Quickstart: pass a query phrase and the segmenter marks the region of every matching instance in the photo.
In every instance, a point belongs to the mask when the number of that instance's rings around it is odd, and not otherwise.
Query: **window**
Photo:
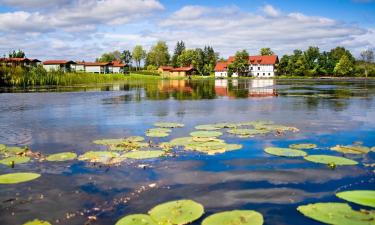
[[[258,67],[258,70],[260,70],[260,67]]]
[[[272,74],[268,73],[269,76]]]
[[[263,73],[263,76],[265,76],[265,73]]]
[[[259,73],[256,74],[259,76]]]
[[[250,67],[250,70],[253,70],[253,67]]]

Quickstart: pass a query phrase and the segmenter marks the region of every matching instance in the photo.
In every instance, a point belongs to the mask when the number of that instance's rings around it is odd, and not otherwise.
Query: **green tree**
[[[102,56],[101,57],[96,59],[96,62],[110,62],[116,60],[121,60],[121,52],[117,50],[115,51],[102,54]]]
[[[277,69],[277,74],[280,75],[289,75],[291,74],[289,70],[288,72],[288,64],[290,59],[288,58],[291,58],[287,55],[285,55],[280,59]]]
[[[341,76],[346,76],[351,74],[354,68],[354,66],[352,62],[348,56],[349,55],[343,54],[340,60],[339,61],[336,65],[334,69],[334,73]]]
[[[369,66],[374,60],[374,52],[372,50],[368,49],[369,50],[362,51],[360,55],[362,60],[364,63],[365,76],[368,77],[368,74]]]
[[[260,55],[265,56],[270,55],[274,55],[274,52],[269,48],[261,48],[260,51]]]
[[[192,49],[189,49],[182,51],[182,53],[178,56],[177,61],[177,65],[178,67],[182,67],[193,66],[193,62],[196,58],[196,51]]]
[[[158,41],[156,45],[152,46],[151,50],[150,51],[147,55],[146,62],[147,65],[153,65],[159,67],[164,65],[168,65],[169,63],[170,56],[168,51],[168,47],[165,41]]]
[[[21,50],[16,50],[18,51],[13,50],[13,51],[9,53],[9,58],[24,58],[26,57],[25,53]]]
[[[237,51],[235,55],[234,62],[228,65],[228,69],[229,75],[232,75],[233,73],[237,73],[239,77],[240,76],[247,75],[249,68],[249,53],[245,50],[241,50],[243,51]]]
[[[132,59],[132,53],[128,50],[124,50],[121,54],[121,59],[124,63],[129,64],[131,63]]]
[[[185,47],[185,43],[182,41],[178,41],[180,42],[177,42],[174,52],[172,59],[172,63],[171,61],[173,67],[177,67],[178,65],[178,58],[183,52],[186,48]]]
[[[137,71],[140,67],[141,61],[145,59],[146,57],[146,52],[141,45],[136,45],[133,50],[132,53],[133,58],[136,64]]]
[[[204,68],[203,75],[208,75],[213,72],[217,61],[218,61],[219,55],[219,54],[214,51],[213,47],[209,46],[205,46],[203,51],[204,55]]]
[[[318,47],[314,47],[310,46],[305,52],[304,50],[304,57],[306,64],[305,66],[308,71],[305,72],[309,75],[316,75],[319,66],[318,64],[318,60],[320,56],[320,51]]]

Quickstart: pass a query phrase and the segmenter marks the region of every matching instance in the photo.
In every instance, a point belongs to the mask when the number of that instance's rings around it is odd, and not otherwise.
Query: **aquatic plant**
[[[214,124],[205,124],[203,125],[199,125],[195,127],[195,129],[200,130],[207,130],[205,131],[217,130],[222,129]]]
[[[165,128],[180,128],[184,127],[184,124],[171,122],[156,122],[158,123],[154,123],[154,126]]]
[[[331,203],[319,203],[304,205],[297,208],[298,211],[307,217],[327,224],[344,225],[374,225],[375,213],[373,212],[364,210],[358,211],[353,210],[348,204],[344,203],[335,203],[329,202]]]
[[[52,224],[47,221],[39,220],[40,219],[35,219],[31,221],[29,221],[23,224],[24,225],[50,225]]]
[[[263,215],[256,211],[250,210],[232,210],[234,211],[230,211],[220,212],[209,216],[203,220],[202,225],[262,225],[264,221],[263,219]]]
[[[26,152],[27,149],[23,147],[14,146],[12,147],[8,146],[3,150],[3,154],[4,153],[7,155],[18,155],[23,153]]]
[[[370,150],[371,149],[365,146],[347,145],[348,146],[338,145],[329,149],[331,149],[331,150],[347,154],[365,154],[369,152]]]
[[[121,156],[123,157],[133,159],[144,159],[157,158],[162,156],[166,153],[164,151],[158,150],[149,150],[145,151],[135,151],[126,153]]]
[[[169,136],[169,133],[167,132],[162,132],[157,130],[153,130],[151,129],[147,131],[145,135],[149,137],[165,137]],[[159,128],[162,129],[166,129],[164,128]]]
[[[77,154],[72,152],[64,152],[60,153],[52,154],[46,157],[46,160],[49,161],[66,161],[73,160],[77,158]]]
[[[270,147],[268,147],[264,149],[265,152],[272,155],[288,157],[302,157],[307,155],[307,153],[301,150],[286,148]]]
[[[313,149],[317,147],[317,145],[316,144],[308,143],[303,143],[299,144],[293,144],[289,145],[289,148],[296,149]]]
[[[192,200],[178,200],[176,201],[172,201],[160,204],[156,206],[149,211],[149,214],[153,220],[157,222],[157,224],[170,225],[182,225],[190,223],[200,218],[204,213],[204,207],[200,204]]]
[[[93,163],[112,164],[114,159],[119,157],[120,156],[119,154],[115,152],[103,151],[89,151],[78,157],[78,160],[84,161],[88,161]]]
[[[145,140],[145,138],[141,136],[130,136],[124,139],[126,140],[124,141],[129,142],[141,142]]]
[[[335,156],[325,155],[310,155],[303,158],[306,160],[312,162],[325,164],[330,165],[328,164],[337,165],[355,165],[359,163],[355,161],[347,158]]]
[[[13,184],[25,182],[33,180],[38,178],[42,175],[35,173],[7,173],[9,174],[4,174],[0,175],[0,184]]]
[[[111,145],[118,145],[123,143],[126,142],[126,139],[122,139],[123,138],[119,139],[104,139],[94,140],[93,143],[100,145],[110,146]]]
[[[235,123],[230,123],[227,122],[223,123],[218,123],[214,124],[214,126],[221,129],[224,128],[236,128],[238,125],[239,127],[239,125]]]
[[[354,190],[352,191],[346,191],[337,193],[336,196],[347,201],[355,203],[361,205],[373,207],[375,208],[375,191],[373,190]]]
[[[0,144],[0,152],[4,151],[6,149],[6,145],[2,144]]]
[[[6,165],[9,166],[13,166],[11,165],[26,163],[30,161],[30,158],[25,156],[11,156],[13,157],[8,157],[1,160],[0,159],[0,164]]]
[[[190,133],[190,135],[193,137],[208,138],[213,137],[217,137],[222,135],[224,134],[218,131],[195,131]]]
[[[117,221],[115,225],[159,225],[155,222],[154,222],[150,216],[145,214],[132,214],[134,215],[129,215],[122,218],[118,221]]]
[[[188,144],[194,142],[193,137],[179,137],[181,138],[176,138],[171,140],[170,143],[171,145],[176,146],[183,146]]]
[[[231,134],[238,135],[240,137],[250,137],[256,135],[262,134],[266,134],[270,132],[269,130],[264,130],[248,129],[231,129],[227,131],[227,132]]]

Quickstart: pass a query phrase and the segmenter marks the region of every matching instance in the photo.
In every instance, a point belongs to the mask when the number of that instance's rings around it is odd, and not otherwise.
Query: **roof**
[[[192,67],[180,67],[178,68],[174,68],[169,71],[174,72],[187,72],[195,69]]]
[[[127,65],[125,64],[120,61],[115,60],[113,61],[112,62],[112,66],[115,67],[124,67]]]
[[[73,61],[63,60],[46,60],[48,61],[44,61],[43,63],[44,65],[48,65],[63,64],[77,64]]]
[[[277,55],[263,56],[259,55],[257,56],[249,56],[249,64],[253,64],[253,65],[257,64],[264,65],[273,65],[277,63],[278,61],[278,57]],[[228,63],[233,63],[235,59],[235,57],[234,56],[230,56],[228,59]]]
[[[218,62],[215,67],[214,71],[219,71],[217,72],[222,71],[227,71],[228,63],[229,62]]]
[[[164,71],[169,71],[175,69],[171,66],[160,66],[159,69],[162,69]]]
[[[111,65],[111,63],[109,62],[84,62],[83,65],[88,66],[104,66]]]

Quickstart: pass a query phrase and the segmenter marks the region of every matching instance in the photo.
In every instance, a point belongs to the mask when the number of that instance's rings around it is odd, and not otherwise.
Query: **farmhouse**
[[[76,63],[74,61],[60,60],[48,60],[43,62],[43,68],[47,71],[60,71],[67,72],[74,71]]]
[[[117,61],[115,60],[111,62],[112,64],[112,73],[123,73],[125,72],[125,68],[127,65],[122,63],[121,61]]]
[[[94,73],[102,73],[106,74],[107,73],[111,73],[112,67],[112,63],[106,62],[84,62],[85,72]]]
[[[189,67],[183,67],[175,68],[167,66],[161,66],[163,67],[159,67],[158,71],[161,72],[162,76],[167,77],[183,77],[193,75],[195,74],[196,70],[195,68],[191,66]]]
[[[0,63],[3,63],[9,66],[25,66],[23,67],[31,66],[35,66],[39,65],[41,61],[37,59],[21,58],[0,58]]]
[[[278,56],[276,55],[272,55],[268,56],[249,56],[248,63],[249,63],[248,76],[259,77],[267,78],[270,77],[274,77],[275,75],[275,67],[278,62]],[[226,62],[218,62],[215,67],[215,77],[227,77],[228,75],[228,65],[234,62],[235,58],[234,56],[230,56]],[[234,73],[232,76],[234,77],[238,75]]]

